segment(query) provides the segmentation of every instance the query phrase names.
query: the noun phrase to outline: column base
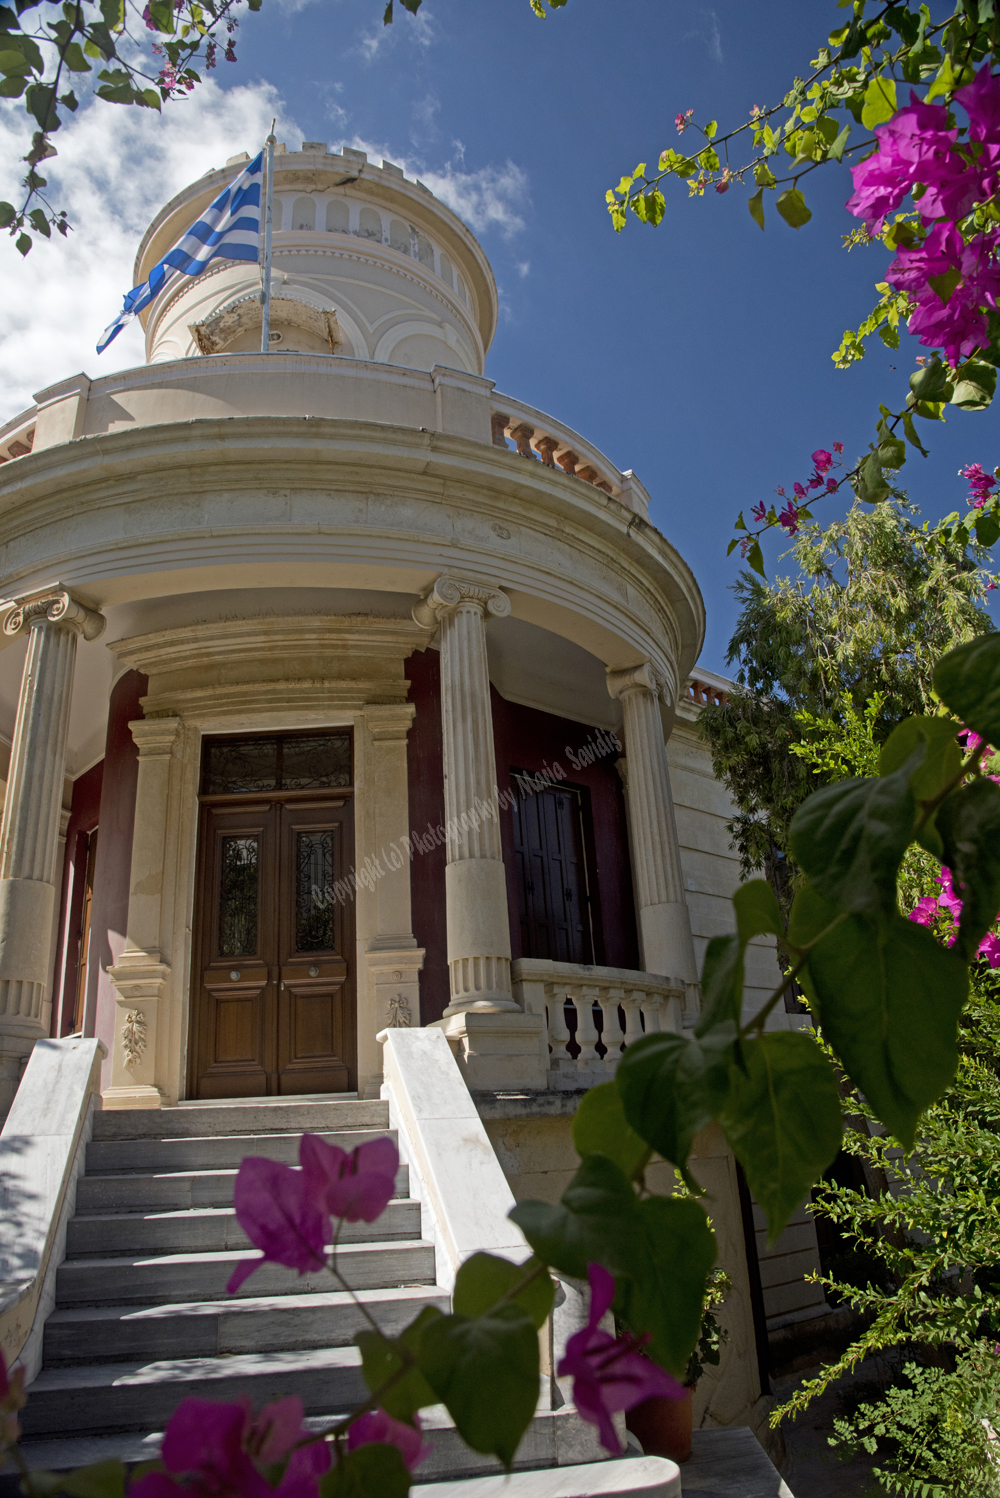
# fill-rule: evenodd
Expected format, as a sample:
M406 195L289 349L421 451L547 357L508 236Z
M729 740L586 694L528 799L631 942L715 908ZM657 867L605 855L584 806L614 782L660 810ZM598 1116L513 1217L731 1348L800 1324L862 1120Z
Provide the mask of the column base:
M42 1029L22 1022L18 1031L0 1029L0 1126L9 1112L18 1089L35 1042L43 1037Z
M158 1109L163 1106L163 1097L157 1087L139 1084L131 1087L123 1086L113 1086L102 1094L102 1111L110 1111L132 1109Z
M548 1084L541 1060L541 1047L545 1021L542 1015L526 1014L517 1009L515 1013L497 1011L467 1010L445 1016L427 1028L440 1028L447 1038L470 1091L491 1091L509 1089L545 1091Z

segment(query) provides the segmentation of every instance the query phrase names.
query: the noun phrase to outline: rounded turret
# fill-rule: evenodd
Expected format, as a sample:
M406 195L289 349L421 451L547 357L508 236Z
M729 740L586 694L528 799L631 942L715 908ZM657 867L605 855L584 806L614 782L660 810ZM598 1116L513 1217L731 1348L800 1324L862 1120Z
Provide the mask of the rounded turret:
M273 351L337 355L424 370L443 365L481 376L497 318L497 292L489 262L471 232L424 185L407 180L400 168L385 160L378 168L359 150L330 154L322 143L306 143L300 153L277 146L275 156L271 345ZM174 280L143 315L148 364L201 355L259 351L261 332L260 274L257 265L219 260L197 279ZM135 284L139 284L249 158L245 152L182 191L158 213L143 239L136 259Z

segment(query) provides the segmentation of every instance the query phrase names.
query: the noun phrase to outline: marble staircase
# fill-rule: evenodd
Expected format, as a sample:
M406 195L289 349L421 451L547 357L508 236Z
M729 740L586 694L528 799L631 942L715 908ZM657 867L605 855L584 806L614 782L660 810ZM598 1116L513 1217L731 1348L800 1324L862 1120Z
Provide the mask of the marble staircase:
M346 1149L390 1131L387 1102L349 1099L184 1105L171 1109L97 1112L56 1283L56 1307L45 1322L42 1370L29 1387L22 1450L30 1466L58 1470L114 1456L131 1462L156 1456L161 1430L184 1397L230 1399L246 1394L255 1407L290 1393L301 1396L312 1425L320 1430L365 1394L354 1336L364 1322L356 1306L326 1273L300 1277L278 1266L264 1265L230 1298L224 1288L237 1262L253 1252L231 1209L233 1186L240 1159L253 1154L295 1163L300 1133L307 1129ZM427 1304L448 1308L449 1294L436 1283L434 1245L421 1236L421 1203L410 1198L409 1169L401 1165L394 1199L376 1224L346 1227L339 1257L340 1270L389 1335L400 1330ZM519 1453L518 1467L541 1467L591 1460L600 1455L592 1434L570 1407L540 1409ZM428 1412L435 1450L419 1474L424 1481L496 1471L496 1464L466 1451L441 1408Z

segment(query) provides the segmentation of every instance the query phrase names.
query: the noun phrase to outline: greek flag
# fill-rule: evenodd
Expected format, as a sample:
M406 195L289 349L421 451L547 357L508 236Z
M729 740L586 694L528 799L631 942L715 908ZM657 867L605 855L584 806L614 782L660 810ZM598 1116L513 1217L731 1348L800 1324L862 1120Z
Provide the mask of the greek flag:
M124 298L123 310L104 332L97 346L97 353L103 352L127 323L150 304L165 286L179 275L197 276L217 257L254 262L258 261L259 251L261 188L263 173L263 155L262 151L216 199L201 217L151 271L147 281L131 290Z

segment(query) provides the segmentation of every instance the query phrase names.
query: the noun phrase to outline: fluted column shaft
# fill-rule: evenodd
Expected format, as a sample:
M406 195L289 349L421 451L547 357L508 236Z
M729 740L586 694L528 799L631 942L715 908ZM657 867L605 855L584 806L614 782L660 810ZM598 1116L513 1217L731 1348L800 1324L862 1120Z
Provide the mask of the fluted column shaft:
M628 778L628 800L644 966L646 971L678 979L690 986L698 982L689 914L685 899L673 800L659 704L665 684L648 663L634 669L608 672L609 691L622 702Z
M510 612L509 600L499 590L453 578L440 578L428 598L414 608L414 618L426 627L440 629L441 682L446 843L446 903L451 1001L446 1016L470 1010L517 1010L511 994L510 966L511 956L506 887L498 814L495 758L485 631L486 616L503 617Z
M49 966L67 736L78 637L95 638L104 627L104 618L61 591L49 590L21 601L4 619L5 635L29 634L12 748L0 845L0 1115L6 1112L17 1088L22 1060L42 1034L41 1011L51 977Z

